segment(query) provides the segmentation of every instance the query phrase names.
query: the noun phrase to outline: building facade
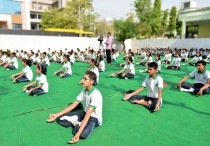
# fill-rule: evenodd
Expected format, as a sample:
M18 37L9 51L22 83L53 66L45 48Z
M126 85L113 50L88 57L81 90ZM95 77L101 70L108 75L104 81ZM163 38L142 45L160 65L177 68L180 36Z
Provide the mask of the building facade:
M42 17L42 13L46 11L50 11L52 8L56 8L61 9L66 6L66 5L69 0L1 0L0 3L0 28L7 29L15 29L34 30L39 30L39 24L41 21Z
M187 28L191 26L195 26L197 29L198 34L196 34L197 36L195 37L200 38L210 38L210 30L209 32L210 24L210 7L198 8L196 3L192 1L188 1L190 2L186 2L182 3L182 8L179 12L179 20L183 21L182 22L182 38L187 38L189 34L186 34L187 30Z

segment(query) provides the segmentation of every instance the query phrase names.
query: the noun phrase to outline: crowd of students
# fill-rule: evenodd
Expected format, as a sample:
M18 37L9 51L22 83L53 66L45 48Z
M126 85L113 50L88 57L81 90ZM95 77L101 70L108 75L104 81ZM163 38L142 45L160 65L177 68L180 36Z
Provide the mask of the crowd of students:
M10 76L14 83L27 82L32 82L22 88L30 95L34 95L34 96L48 93L49 87L46 76L47 72L47 69L50 69L50 63L61 63L61 68L53 73L62 78L73 77L72 65L76 62L80 62L89 63L90 65L80 82L84 87L84 88L73 103L60 112L50 115L48 122L52 122L56 120L59 124L65 127L73 127L73 132L74 136L68 143L75 143L79 141L79 138L87 138L92 132L92 130L102 124L102 96L99 90L97 90L94 86L100 86L99 81L100 72L104 72L106 63L105 62L106 51L99 49L97 52L89 48L82 52L78 47L76 51L64 49L65 51L51 51L49 47L48 52L40 52L39 49L36 53L32 50L28 52L23 50L10 53L0 50L0 65L7 70L18 70L18 60L21 60L23 67L22 71ZM161 64L166 64L164 69L181 70L182 66L191 65L198 67L188 75L184 77L181 81L177 83L177 87L182 91L191 92L195 94L201 95L210 93L210 72L206 70L206 66L210 61L210 49L199 49L201 50L193 49L189 51L185 49L173 49L168 48L162 49L156 49L144 48L142 49L138 49L135 53L130 49L126 55L122 58L126 61L118 66L124 67L119 71L116 69L114 73L109 76L114 77L118 77L121 79L128 79L135 78L135 67L139 65L144 66L148 68L139 70L141 72L147 72L148 76L144 80L141 86L135 91L126 92L123 100L127 100L132 103L142 105L148 108L152 112L158 111L162 103L162 90L164 86L163 78L161 76ZM76 113L69 112L80 106L81 101L84 101L85 105L84 111L74 114ZM111 53L112 62L118 60L119 55L118 51L113 49ZM36 65L36 71L37 77L33 82L34 75L30 65ZM145 87L148 88L148 95L138 95L139 92L143 91ZM189 77L194 78L194 84L192 84L185 82ZM152 55L156 59L153 61Z

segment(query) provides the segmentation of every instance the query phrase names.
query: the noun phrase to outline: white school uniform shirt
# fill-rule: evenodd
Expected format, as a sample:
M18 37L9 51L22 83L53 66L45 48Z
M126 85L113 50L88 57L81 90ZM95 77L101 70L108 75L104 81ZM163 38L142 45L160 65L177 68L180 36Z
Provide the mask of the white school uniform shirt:
M147 55L144 59L147 63L149 60L149 63L153 61L152 57L150 56L149 58Z
M81 54L79 57L80 62L81 61L84 61L84 55Z
M27 66L23 69L23 73L24 72L26 77L31 81L32 81L33 77L33 73L30 67L28 66Z
M209 81L207 80L210 79L210 72L207 70L203 71L205 72L203 73L202 74L198 72L198 69L196 69L188 75L192 78L194 78L194 83L200 83L205 84Z
M75 60L74 55L72 55L68 58L70 58L70 63L71 61L74 65ZM81 56L81 55L80 54L80 56Z
M4 55L1 57L1 61L4 62L6 61L6 55Z
M119 56L119 52L116 52L116 58L120 57Z
M56 57L55 53L52 57L53 60L55 61L57 57Z
M174 58L173 60L174 64L174 66L178 67L176 66L180 67L181 58L179 57L178 58Z
M72 71L70 62L67 62L63 64L63 69L64 67L65 71L67 70L69 71L65 72L71 75L72 75Z
M41 61L40 57L35 57L33 61L38 63L42 62Z
M41 76L37 76L36 80L37 80L39 84L42 84L42 87L41 87L47 94L48 90L48 84L46 76L43 74L39 75Z
M99 65L102 71L105 71L105 65L104 60L103 60L99 62Z
M146 52L142 52L141 55L142 58L145 58L146 56Z
M158 64L159 68L158 70L160 71L161 69L161 60L156 60L155 62Z
M35 55L34 55L29 58L33 61L35 59Z
M165 53L165 58L166 60L171 62L171 58L172 54L170 53L166 54Z
M194 56L193 59L193 63L197 63L198 61L202 60L202 57L200 56Z
M163 80L161 76L157 75L156 75L154 79L149 76L146 77L142 84L142 86L147 88L148 89L148 93L147 96L153 98L158 98L158 91L159 89L163 89Z
M112 54L111 56L112 60L116 60L117 56L116 58L116 54Z
M185 53L183 53L181 54L181 58L184 59L186 58L187 60L188 54L186 51Z
M16 57L14 57L9 61L13 63L12 64L17 70L18 68L18 62Z
M128 63L130 64L126 63L124 67L124 68L126 72L130 70L129 74L130 73L132 74L135 75L135 71L134 64L132 63Z
M46 62L44 63L47 64L49 67L50 65L50 63L48 57L46 56L42 61Z
M97 83L99 83L99 73L98 68L94 66L94 67L89 70L93 72L96 74L97 78Z
M7 63L11 61L10 57L6 57L5 62Z
M93 107L94 109L94 110L91 115L91 117L97 118L99 123L97 124L102 125L102 103L103 101L102 96L99 90L98 91L95 87L91 87L93 88L88 92L87 93L86 89L83 89L77 97L76 99L78 102L82 102L83 101L85 105L85 107L84 111L87 112L87 110L89 107Z

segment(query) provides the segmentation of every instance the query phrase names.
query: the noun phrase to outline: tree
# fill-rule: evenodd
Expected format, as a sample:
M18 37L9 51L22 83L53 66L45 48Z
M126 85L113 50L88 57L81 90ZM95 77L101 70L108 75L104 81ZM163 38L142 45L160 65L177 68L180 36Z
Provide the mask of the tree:
M132 18L128 18L125 20L121 19L117 20L114 20L113 24L115 36L119 42L123 45L123 50L124 52L126 48L125 44L125 40L128 39L135 37L136 33L136 25L133 20Z
M68 29L70 28L74 29L79 27L79 25L80 23L84 30L93 30L94 24L95 26L95 21L98 16L96 13L94 13L92 2L92 0L72 0L67 3L66 7L60 10L54 9L50 12L44 12L43 14L43 18L40 24L43 29L52 27L53 28L64 28Z
M161 26L160 32L163 36L167 30L168 22L168 10L165 10L163 13L163 15L161 25Z
M176 22L177 14L177 10L175 6L173 6L171 10L170 15L169 27L168 27L170 34L174 34L174 32L176 29Z
M154 5L152 12L152 17L151 15L152 19L150 21L152 28L152 33L154 36L158 36L160 35L161 25L162 12L161 9L161 1L159 0L155 0Z
M152 29L151 25L152 13L151 3L150 0L136 0L135 2L134 0L134 5L136 13L137 16L139 20L138 29L139 35L143 35L147 37L150 37L152 34Z
M106 22L106 21L104 18L103 20L96 22L95 27L96 25L96 31L95 29L96 36L100 36L101 35L106 36L107 32L113 32L113 28L111 24Z
M178 18L177 16L176 23L176 28L177 34L181 36L182 32L182 21L178 20Z

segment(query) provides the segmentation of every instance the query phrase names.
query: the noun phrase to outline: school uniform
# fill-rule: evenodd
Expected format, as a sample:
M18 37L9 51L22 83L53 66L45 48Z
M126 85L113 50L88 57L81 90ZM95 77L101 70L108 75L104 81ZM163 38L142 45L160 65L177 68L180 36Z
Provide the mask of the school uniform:
M190 73L189 76L194 79L194 84L191 84L187 82L183 82L181 85L181 87L185 89L189 89L193 88L194 90L194 94L197 94L200 89L201 88L207 83L210 78L210 72L207 70L206 70L202 73L199 72L198 69L196 69ZM210 93L210 87L209 87L205 89L202 94L205 94Z
M38 56L34 58L33 63L35 65L36 65L41 62L40 56L39 58Z
M180 65L181 59L179 56L178 58L174 58L172 62L174 62L174 65L173 66L169 66L165 69L170 69L175 68L176 69L180 69Z
M27 82L32 81L33 77L33 73L30 67L29 66L25 66L25 68L21 71L23 71L25 75L21 77L16 80L17 83L23 82Z
M186 62L188 59L188 53L186 52L184 53L182 53L181 56L181 62Z
M165 54L164 58L165 56L165 60L162 61L162 63L165 63L170 64L171 62L171 60L172 54L171 53Z
M72 75L72 71L70 62L67 62L63 64L63 67L65 71L68 70L64 75L62 78L70 77ZM60 75L61 73L65 73L61 71L59 72L57 72L56 75Z
M99 82L99 72L97 67L95 65L94 67L89 70L93 72L96 74L97 78L97 85Z
M9 70L14 70L18 69L18 62L16 57L13 57L9 62L13 63L11 65L6 68Z
M69 57L70 59L70 63L73 65L75 61L75 58L73 54Z
M149 63L153 61L152 57L150 55L149 57L147 56L143 59L146 60L146 61L139 63L141 64L139 65L146 66L147 61Z
M151 111L155 111L154 110L158 101L158 94L159 89L163 89L163 80L161 76L157 75L154 78L154 79L149 76L146 77L142 84L142 88L143 87L148 89L148 94L145 96L139 95L135 95L128 99L128 101L132 102L132 101L136 100L140 100L145 99L143 100L147 101L151 100L153 102L149 105L148 109ZM162 100L161 103L162 105Z
M130 64L126 63L124 67L125 71L126 72L131 71L128 73L123 77L122 76L123 73L118 74L118 77L122 79L126 79L127 77L127 79L132 78L134 78L135 74L135 68L133 63L128 63Z
M192 60L194 61L188 63L190 64L188 65L195 66L198 61L202 60L202 57L200 56L194 56Z
M80 138L86 138L91 135L92 132L94 128L99 127L97 126L102 125L102 96L99 90L98 90L94 87L92 87L92 88L89 92L85 89L83 89L77 97L76 100L77 101L81 103L84 103L85 106L84 111L78 113L70 112L61 116L56 119L57 123L67 128L69 127L73 127L73 132L71 132L75 135L78 131L80 127L80 125L75 126L75 127L73 126L74 122L82 122L89 107L95 108L91 115L85 127L80 136Z
M158 73L162 72L161 71L161 60L157 60L155 61L158 65Z
M46 55L46 57L42 59L42 60L46 66L50 66L50 63L48 57Z
M100 70L98 71L104 72L105 70L105 64L104 60L103 60L99 62Z
M37 89L33 90L30 95L39 95L47 93L49 89L47 88L49 88L48 85L47 79L45 75L43 74L39 75L38 75L36 79L36 82L37 80L38 84L42 84L42 87ZM26 90L31 90L29 89L33 88L37 86L30 86L26 88L28 89Z

